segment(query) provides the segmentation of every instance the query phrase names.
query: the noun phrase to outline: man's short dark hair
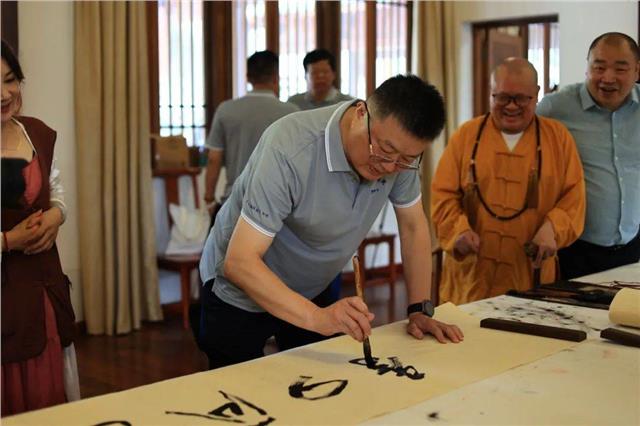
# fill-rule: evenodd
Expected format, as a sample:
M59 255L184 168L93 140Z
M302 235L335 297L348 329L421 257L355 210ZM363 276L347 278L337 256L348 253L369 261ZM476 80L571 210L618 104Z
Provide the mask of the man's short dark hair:
M611 41L622 42L622 41L626 42L635 57L636 61L640 61L640 49L637 42L631 37L626 34L618 32L608 32L601 35L594 39L589 48L587 58L588 59L593 49L602 41L606 42Z
M336 70L336 61L334 55L326 49L320 48L321 49L316 49L307 53L303 60L303 65L306 73L308 70L309 65L323 60L327 60L333 72L337 71Z
M268 50L256 52L247 59L247 78L252 83L267 83L271 81L273 77L278 75L279 69L279 61L278 56L273 52Z
M389 116L393 116L407 132L418 138L431 141L438 137L444 126L445 120L445 110L443 98L435 87L415 75L409 74L405 75L398 75L385 81L377 88L367 101L371 114L378 119L384 119Z

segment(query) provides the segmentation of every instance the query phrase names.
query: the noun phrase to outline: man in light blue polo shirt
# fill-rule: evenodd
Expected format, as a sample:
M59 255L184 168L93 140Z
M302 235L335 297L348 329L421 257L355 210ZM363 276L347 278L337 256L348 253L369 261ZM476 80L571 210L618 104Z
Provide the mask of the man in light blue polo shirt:
M436 321L429 303L431 269L430 240L427 222L420 202L421 192L417 170L423 150L441 131L444 121L444 103L436 89L415 76L397 76L384 82L366 102L358 100L318 109L291 114L277 121L267 129L219 214L215 225L206 242L200 266L201 278L205 284L201 294L202 312L200 343L213 369L262 356L265 340L274 335L281 350L314 342L337 333L346 333L360 342L370 334L373 315L359 297L349 297L331 304L328 285L354 253L388 199L394 204L399 227L404 271L410 305L407 331L418 339L430 332L440 341L460 341L463 336L459 328Z
M640 53L637 43L628 35L620 33L606 33L593 40L588 52L587 82L567 86L558 93L547 96L538 104L537 114L554 118L564 123L573 135L583 164L586 184L587 203L586 220L583 234L573 245L559 252L562 278L569 279L636 262L640 259L640 87L636 82L640 77Z

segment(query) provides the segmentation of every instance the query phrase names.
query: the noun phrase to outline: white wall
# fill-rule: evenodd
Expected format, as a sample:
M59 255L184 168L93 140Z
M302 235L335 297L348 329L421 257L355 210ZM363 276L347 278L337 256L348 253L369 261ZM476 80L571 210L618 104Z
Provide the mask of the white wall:
M556 2L539 1L495 2L481 2L456 2L454 11L456 32L455 37L455 44L458 55L458 124L470 119L472 115L473 72L471 26L473 22L512 18L557 14L559 23L560 39L560 87L583 80L586 67L586 56L588 48L593 39L604 32L615 31L626 33L635 39L638 35L638 1L626 1L576 2L572 1Z
M78 321L83 319L81 295L80 266L78 243L78 219L76 177L76 148L74 115L73 38L73 2L23 2L18 3L19 49L19 58L26 78L23 93L23 114L38 117L58 132L55 153L66 193L65 200L68 207L68 214L66 222L60 229L57 241L63 268L73 284L72 291L72 300Z

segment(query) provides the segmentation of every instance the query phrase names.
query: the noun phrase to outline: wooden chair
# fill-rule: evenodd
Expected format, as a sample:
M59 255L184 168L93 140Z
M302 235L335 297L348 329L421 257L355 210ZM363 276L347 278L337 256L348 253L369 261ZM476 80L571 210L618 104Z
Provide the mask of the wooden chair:
M374 286L384 284L388 284L390 289L390 306L394 306L395 294L395 283L397 279L397 274L395 262L395 242L396 234L378 233L372 233L364 239L358 248L358 254L360 265L360 269L363 275L363 288L369 286ZM389 248L389 261L387 265L382 267L376 267L373 265L368 269L366 265L365 259L366 247L373 245L375 246L380 244L387 244ZM373 271L375 268L375 274Z
M201 255L201 253L190 255L158 255L157 260L158 268L178 272L180 276L181 301L180 302L183 319L183 328L189 329L189 313L191 286L191 272L198 268ZM196 177L200 174L201 168L183 168L179 169L153 170L153 176L162 178L164 180L166 205L170 229L172 224L172 219L169 213L169 207L170 203L179 204L179 190L178 181L181 176L189 176L192 184L195 201L195 207L199 209L199 201Z
M431 301L434 306L439 306L439 287L441 282L443 266L443 250L438 246L432 249L432 258L433 272L432 276L431 297Z

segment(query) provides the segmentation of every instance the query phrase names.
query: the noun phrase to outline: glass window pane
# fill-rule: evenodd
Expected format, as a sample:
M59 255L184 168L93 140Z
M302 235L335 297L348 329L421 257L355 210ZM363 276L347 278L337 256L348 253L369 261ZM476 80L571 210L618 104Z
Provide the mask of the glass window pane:
M389 78L398 74L403 74L407 72L407 9L408 5L406 0L379 0L376 5L376 87Z
M159 104L160 134L164 136L171 135L184 135L189 145L201 145L205 142L203 137L205 122L204 66L203 7L201 0L186 1L170 0L158 0L159 90Z
M559 47L560 49L559 40L559 25L556 21L550 24L550 36L549 69L549 87L552 91L556 89L560 81L560 74Z
M233 66L234 70L233 75L234 81L233 85L234 97L238 97L242 96L250 89L250 85L246 79L246 62L247 58L257 51L261 51L266 49L266 21L265 0L241 0L239 1L234 1L232 10L233 18Z
M365 1L341 0L341 49L340 56L341 86L340 90L344 93L362 99L366 98L366 6Z
M544 87L544 74L545 66L544 43L544 24L540 23L528 24L528 45L527 58L536 69L538 73L538 84L541 89L538 95L539 101L543 97L545 92Z
M280 0L278 4L280 25L279 30L279 57L280 99L286 101L290 96L307 90L304 70L302 62L305 55L316 47L316 33L315 0Z

